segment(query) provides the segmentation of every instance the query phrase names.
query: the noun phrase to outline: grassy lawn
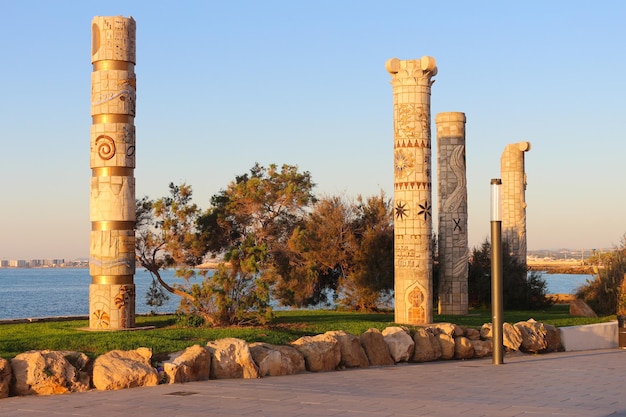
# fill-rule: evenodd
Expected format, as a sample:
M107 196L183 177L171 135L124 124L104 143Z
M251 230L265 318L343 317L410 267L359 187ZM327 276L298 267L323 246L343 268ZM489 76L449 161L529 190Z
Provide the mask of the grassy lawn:
M276 312L275 318L270 325L263 327L189 328L176 327L176 316L137 316L136 327L155 326L150 330L121 331L113 332L97 332L81 330L88 327L87 320L30 323L22 324L0 324L0 356L9 359L20 353L30 350L63 350L80 351L93 358L108 351L116 349L128 350L140 347L150 347L154 354L176 352L194 344L204 345L207 341L230 337L240 338L249 342L259 341L275 344L286 344L302 336L319 334L332 330L341 330L358 335L371 328L382 330L386 327L393 325L394 313L359 313L328 310L296 310ZM543 311L504 311L504 321L511 323L530 319L558 326L580 325L607 321L616 318L612 316L594 319L569 316L569 305L555 305ZM479 328L483 323L491 322L491 310L472 310L468 316L455 316L435 315L435 322L450 322L469 327Z

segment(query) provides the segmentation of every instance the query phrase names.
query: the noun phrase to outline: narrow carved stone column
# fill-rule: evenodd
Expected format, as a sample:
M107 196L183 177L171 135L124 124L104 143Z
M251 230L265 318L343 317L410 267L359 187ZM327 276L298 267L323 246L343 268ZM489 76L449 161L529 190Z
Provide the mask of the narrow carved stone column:
M527 205L525 200L526 180L524 153L530 151L531 147L530 142L521 142L507 145L501 157L502 203L503 214L502 221L502 232L503 240L508 243L510 252L522 265L526 265L527 250L526 229L526 209Z
M431 79L438 72L434 58L425 56L418 60L401 60L394 58L387 61L386 68L392 78L394 110L394 254L395 322L407 324L431 323L433 319L432 301L432 213L430 107Z
M438 113L435 119L437 128L438 176L438 214L439 222L438 226L439 272L439 301L438 310L439 314L446 314L463 315L468 313L468 270L467 193L465 147L465 114L460 112Z
M92 20L92 81L91 104L92 124L91 129L90 162L92 174L90 192L90 218L92 226L90 237L90 273L91 277L89 325L90 329L121 329L135 327L135 287L134 283L135 263L135 182L134 178L135 158L135 129L134 125L136 80L134 70L136 60L135 37L136 25L133 17L98 17Z

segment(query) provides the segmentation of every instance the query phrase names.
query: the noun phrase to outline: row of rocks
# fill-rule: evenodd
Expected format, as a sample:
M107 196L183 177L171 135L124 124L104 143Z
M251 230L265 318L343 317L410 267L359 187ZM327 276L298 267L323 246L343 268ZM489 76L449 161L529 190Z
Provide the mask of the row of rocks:
M341 331L332 331L314 336L305 336L289 344L280 346L257 342L248 344L242 339L228 338L210 341L204 346L194 345L182 351L170 354L164 362L154 363L152 352L148 347L127 351L115 350L104 354L91 361L84 353L68 351L31 351L20 354L10 360L0 358L0 399L10 396L59 394L91 390L115 390L143 386L152 386L162 383L180 383L212 379L237 378L254 378L295 374L305 372L321 372L354 367L389 366L402 362L422 362L440 360L481 358L492 354L492 324L484 324L480 331L448 323L441 323L412 330L402 327L387 327L382 332L373 328L358 336ZM562 350L559 332L555 327L531 320L512 325L506 322L503 327L503 343L507 351L514 351L538 353Z

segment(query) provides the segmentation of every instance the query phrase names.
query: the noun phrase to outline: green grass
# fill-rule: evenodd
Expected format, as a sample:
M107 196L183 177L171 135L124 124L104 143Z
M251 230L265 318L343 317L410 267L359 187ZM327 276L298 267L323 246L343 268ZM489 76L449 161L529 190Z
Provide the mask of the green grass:
M277 312L275 318L270 325L263 327L193 328L181 328L176 326L176 317L171 315L165 316L137 316L136 327L155 326L150 330L103 332L85 331L89 324L86 320L26 323L0 325L0 357L9 359L20 353L30 350L63 350L80 351L93 358L108 351L117 349L128 350L140 347L150 347L154 354L176 352L194 344L204 345L207 341L230 337L240 338L249 342L259 341L275 344L286 344L302 336L319 334L331 330L341 330L358 335L371 328L383 329L393 324L393 313L359 313L328 310L296 310ZM531 319L557 326L581 325L606 321L616 318L612 316L594 319L568 316L568 305L556 305L542 311L505 311L503 320L510 323ZM435 315L435 322L450 322L469 327L479 328L483 323L491 322L491 312L487 310L472 310L468 316L451 316Z

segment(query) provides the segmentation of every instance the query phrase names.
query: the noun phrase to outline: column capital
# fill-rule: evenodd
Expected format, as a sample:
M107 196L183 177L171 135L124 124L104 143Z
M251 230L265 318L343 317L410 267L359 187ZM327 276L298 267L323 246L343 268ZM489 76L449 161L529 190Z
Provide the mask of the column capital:
M391 58L386 62L385 67L392 77L392 84L405 85L423 85L430 86L435 81L431 81L431 78L437 74L437 68L435 58L428 56L424 56L417 60L401 60L397 58Z

